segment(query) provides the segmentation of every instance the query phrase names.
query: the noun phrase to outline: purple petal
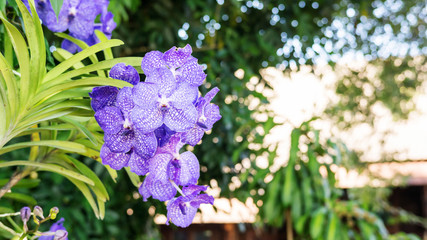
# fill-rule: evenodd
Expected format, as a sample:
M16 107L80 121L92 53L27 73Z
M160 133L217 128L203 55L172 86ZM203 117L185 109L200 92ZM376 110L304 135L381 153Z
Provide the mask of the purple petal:
M135 140L135 134L133 130L125 129L127 128L122 128L118 133L114 134L106 134L104 135L104 139L105 145L107 145L110 150L111 151L117 153L125 153L129 152L134 144Z
M201 191L205 191L207 190L207 186L191 185L190 185L182 188L183 193L188 196L191 195L198 195Z
M103 108L95 113L95 118L105 133L111 134L115 134L119 132L123 127L123 122L124 120L121 112L119 108L115 107L109 107L111 106Z
M214 104L208 104L210 105L206 106L204 113L206 119L207 120L202 122L206 127L205 126L205 130L209 130L212 129L214 123L221 119L221 117L218 106Z
M175 69L181 66L190 56L192 52L191 46L188 44L183 48L179 48L173 47L169 50L164 53L163 58L168 66L172 69Z
M83 19L77 19L77 15L74 20L70 22L69 29L70 33L71 33L79 39L87 39L93 32L94 27L94 23L92 19L92 21Z
M197 59L193 57L190 57L183 65L180 69L177 70L177 78L178 82L186 82L189 84L196 86L200 86L206 78L207 75L204 73L203 68L200 64L199 66Z
M162 147L166 144L167 144L169 140L175 132L171 130L165 125L163 124L161 127L157 128L154 132L156 136L158 143L158 147Z
M61 48L62 48L73 54L78 51L79 47L77 45L70 41L66 39L64 39L61 44Z
M132 111L130 117L133 124L136 129L142 133L147 133L152 132L163 124L163 115L161 111L159 109L155 108L147 109L148 108L135 107Z
M118 63L112 67L108 75L112 78L122 80L130 83L134 85L135 85L140 82L140 77L137 71L133 66L127 65L123 63Z
M140 195L143 197L143 201L147 201L148 198L151 197L151 194L148 188L147 187L148 182L152 180L150 177L149 179L150 173L145 179L141 185L140 184L139 191Z
M150 196L161 201L166 201L171 199L176 195L177 191L169 181L163 181L159 180L153 176L153 175L150 171L150 174L145 179L143 184L140 188L140 192L144 199L145 200Z
M138 175L146 175L149 171L149 163L148 159L144 158L143 158L140 156L134 151L131 155L128 163L130 170Z
M163 59L163 53L162 53L158 51L150 51L152 52L148 52L144 57L141 64L141 67L144 72L144 73L146 76L150 76L155 69L163 67L166 67L166 64L164 60Z
M210 103L211 101L216 95L219 91L219 88L217 87L215 87L212 89L207 93L206 93L204 97L207 103Z
M108 165L113 169L118 170L126 166L129 160L130 156L130 154L122 153L115 153L111 152L105 144L101 147L100 155L103 164Z
M179 154L180 149L185 145L185 143L181 141L181 134L179 133L175 133L177 134L172 135L167 143L162 148L158 149L158 152L164 153L168 153L172 155L176 155Z
M197 125L196 125L182 136L185 142L186 143L192 146L198 145L196 144L199 143L202 138L204 134L204 130L202 129Z
M175 159L169 162L168 167L168 174L171 179L177 184L182 186L186 186L190 184L196 184L200 176L200 168L198 160L196 156L191 152L188 151L181 154L179 159Z
M184 202L184 196L183 198L182 196L170 201L167 206L167 218L169 222L169 220L177 226L182 227L184 228L189 226L192 222L197 212L197 208L192 207L191 205L187 205L185 200Z
M166 97L170 96L171 92L176 88L176 81L172 73L169 69L165 68L160 68L153 70L151 74L146 78L145 82L148 82L157 84L162 87L159 90L159 94Z
M132 92L133 96L132 97L135 104L141 107L147 108L151 108L155 106L157 103L158 95L159 91L159 87L157 84L151 83L141 82L136 85L133 88Z
M107 106L113 106L116 100L116 97L119 91L116 87L108 86L104 86L100 87L97 87L93 88L92 92L89 93L89 95L92 99L91 102L91 106L92 108L95 112Z
M197 120L197 113L196 108L192 105L187 105L187 106L180 109L171 106L168 111L165 115L164 120L165 125L171 129L172 130L178 132L182 132L187 131L192 128L195 124Z
M129 115L131 110L133 109L135 105L132 98L132 88L128 87L124 87L118 93L115 105L122 111L125 117L125 118Z
M113 19L114 15L110 12L105 13L107 14L102 14L101 20L102 26L102 32L108 36L111 35L112 31L117 27L117 25L114 21Z
M171 103L177 108L182 108L196 101L198 95L198 91L197 87L189 85L190 84L185 83L181 83L172 94L170 98Z
M153 177L157 180L159 180L163 182L169 182L169 178L167 175L167 167L169 163L172 159L172 155L164 153L159 153L161 154L156 154L150 161L150 167L149 165L150 175Z
M42 21L42 23L48 27L48 29L54 32L62 32L68 29L68 14L67 1L64 1L63 7L61 9L59 13L58 19L50 3L50 1L45 2L39 1L37 1L36 5L36 9L39 16Z
M157 140L155 135L154 132L146 133L148 134L143 134L136 130L135 133L135 137L134 148L137 154L143 158L146 159L151 158L154 154L157 148Z
M199 208L200 204L209 204L213 205L214 202L214 198L211 196L207 194L201 194L197 196L190 202L190 203L192 207Z

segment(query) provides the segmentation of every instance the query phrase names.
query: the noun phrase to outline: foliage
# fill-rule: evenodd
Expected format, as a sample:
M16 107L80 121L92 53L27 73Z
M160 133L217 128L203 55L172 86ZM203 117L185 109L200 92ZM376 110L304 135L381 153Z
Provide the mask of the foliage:
M293 240L292 231L296 233L296 239L393 239L399 236L403 239L420 239L412 235L399 234L395 236L389 234L381 218L365 204L360 201L359 196L349 195L345 196L343 190L336 187L336 170L346 162L353 161L356 155L347 149L343 144L337 143L331 139L323 139L319 131L312 128L309 122L304 122L301 126L293 130L291 136L291 144L289 160L286 166L280 168L265 189L266 195L262 197L263 203L261 218L273 226L282 226L285 219L287 226L288 238Z
M106 78L106 70L117 63L122 62L139 67L142 58L111 58L111 47L123 44L121 40L108 40L100 34L101 43L91 47L77 40L62 34L57 35L67 38L79 45L83 50L74 56L59 48L52 55L61 63L51 68L46 67L47 52L45 40L39 18L32 7L32 16L21 1L16 2L22 15L23 27L25 31L25 39L17 27L7 19L3 13L0 17L7 32L4 36L4 55L0 54L0 66L2 74L0 81L1 102L0 109L2 116L0 124L0 153L2 157L0 168L19 167L8 183L4 181L3 185L12 186L21 179L40 171L46 171L60 174L74 184L87 200L98 218L104 218L105 212L105 202L110 198L104 185L94 172L76 158L80 155L90 157L97 160L99 155L98 151L102 140L102 135L98 133L100 129L94 120L92 110L90 106L90 101L86 96L93 86L110 85L120 87L127 86L127 82ZM36 201L32 196L14 192L6 194L7 188L1 188L1 195L5 198L31 205L35 205ZM16 159L12 153L23 148L30 148L30 152L18 154L20 158ZM37 186L38 180L26 180L27 187ZM107 168L113 180L117 175L115 171ZM104 55L99 57L95 54L102 51ZM10 141L17 137L22 137L17 141Z

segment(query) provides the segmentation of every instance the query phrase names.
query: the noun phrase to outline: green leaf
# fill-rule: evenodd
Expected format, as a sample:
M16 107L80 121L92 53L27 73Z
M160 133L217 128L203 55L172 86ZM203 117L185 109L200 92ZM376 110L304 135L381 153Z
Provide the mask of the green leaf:
M5 11L6 1L7 0L0 0L0 11L4 12Z
M7 122L12 122L15 118L16 112L18 111L19 101L19 97L18 92L19 90L16 83L17 82L12 72L12 69L7 62L4 56L0 53L0 70L2 74L7 90L6 94L8 99L9 113L11 119L6 119Z
M312 239L315 239L319 237L324 229L325 229L324 223L325 221L327 210L326 208L322 206L322 207L319 208L313 213L312 218L310 224L310 235Z
M0 150L0 155L14 150L30 147L35 146L44 146L56 148L71 152L76 152L78 153L85 152L85 147L82 145L78 143L66 141L50 140L44 140L44 141L22 142L9 145L6 146L1 149Z
M51 2L50 0L51 4L56 16L56 18L58 18L60 10L61 10L63 4L63 0L51 0Z
M95 33L98 38L101 42L105 42L109 40L108 39L103 32L99 31L100 30L95 30ZM104 50L104 55L105 59L112 59L114 58L111 48L108 48Z
M307 215L305 215L300 217L296 220L295 225L295 230L298 234L302 235L304 234L306 229L305 230L306 223L308 219L309 216Z
M138 175L130 171L129 167L125 167L125 169L129 177L129 178L134 186L138 188L140 185L140 179Z
M104 202L109 199L109 196L107 191L104 185L95 173L84 164L77 160L69 156L67 156L67 157L78 170L84 175L91 179L94 183L94 184L93 188L95 193L97 194L98 198L102 199Z
M74 55L69 52L68 51L61 48L57 48L52 54L54 58L60 62L62 62L70 58ZM76 69L81 68L85 66L81 61L74 63L72 67Z
M84 59L100 51L110 47L119 46L123 44L124 43L120 40L114 39L103 42L94 45L86 49L85 49L69 58L53 68L52 70L47 73L43 81L46 82L53 79L57 77L75 64L82 61Z
M26 7L21 1L17 1L18 6L23 17L24 27L31 55L30 62L30 71L31 77L29 89L31 95L35 93L45 71L46 58L45 45L43 34L41 28L39 19L34 19Z
M40 179L21 179L17 184L12 187L15 188L33 188L38 186L41 181ZM7 184L7 181L8 183L10 179L0 179L0 187L1 187Z
M93 186L95 184L92 180L85 176L76 172L66 169L63 167L53 164L41 163L37 162L33 162L21 160L19 161L9 161L0 163L0 168L6 167L17 166L25 166L36 167L38 172L39 171L48 171L57 173L65 177L75 179Z
M86 78L78 80L70 81L64 83L43 91L37 94L32 100L33 103L38 103L39 104L44 101L48 99L48 98L65 90L76 88L85 87L92 86L90 87L97 86L103 86L108 85L117 87L121 88L127 86L131 87L133 85L129 83L121 80L112 79L110 78L96 77L89 77L91 78Z
M294 194L294 190L296 190L297 189L295 176L294 161L289 161L287 166L286 166L284 170L285 172L285 176L283 185L282 196L282 202L283 206L287 207L291 205L293 196Z
M61 117L60 120L67 122L73 125L91 141L95 146L98 145L98 142L94 135L84 126L78 122L74 120L67 117Z
M86 199L89 203L93 210L95 215L98 219L101 218L97 204L90 190L87 185L83 183L72 178L68 178L67 176L67 179L71 181L82 193Z
M19 193L9 192L11 193L5 193L3 197L7 198L33 206L37 204L37 201L32 197L25 194Z
M89 48L89 45L85 42L76 38L70 36L70 35L63 33L55 33L55 35L59 36L72 42L78 46L83 50ZM97 54L93 54L89 56L89 58L92 62L93 63L98 63L98 59L96 55ZM103 71L99 71L99 69L97 72L99 76L105 77L105 73ZM110 49L109 47L108 49Z
M337 239L337 233L339 228L340 222L340 221L337 215L333 212L332 211L329 215L329 224L327 232L327 236L326 240L333 240Z
M77 69L62 74L53 80L43 85L44 89L47 89L63 82L66 80L71 79L75 77L95 71L100 70L109 69L111 68L118 63L124 63L132 66L137 67L141 65L142 59L141 57L126 57L122 58L118 58L106 60Z
M19 94L21 104L20 107L25 109L27 100L30 96L30 88L31 84L30 75L30 63L29 56L28 47L25 40L17 28L10 23L1 15L0 18L4 24L10 37L19 63L20 69L21 78L20 83L20 96Z
M6 111L6 107L4 103L2 98L0 98L0 116L3 116L1 117L0 118L0 138L3 138L7 130L7 124L8 112Z

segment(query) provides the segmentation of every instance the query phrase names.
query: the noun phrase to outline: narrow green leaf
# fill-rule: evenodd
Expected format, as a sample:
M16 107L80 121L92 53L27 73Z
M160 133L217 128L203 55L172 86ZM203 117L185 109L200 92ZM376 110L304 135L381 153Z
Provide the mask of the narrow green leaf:
M88 48L90 46L85 42L83 41L70 36L70 35L63 33L55 33L55 35L68 40L72 42L78 46L83 50ZM92 62L93 63L98 63L98 59L96 55L97 54L93 54L89 56L89 58ZM99 71L99 69L97 72L99 76L104 77L105 77L105 73L103 71ZM110 49L109 47L108 49Z
M84 175L91 179L94 183L93 189L96 190L93 192L97 193L98 192L97 196L104 201L108 200L109 196L107 191L104 185L95 173L84 164L77 160L69 156L67 156L67 157L78 170Z
M3 137L7 130L7 124L8 112L7 112L5 103L4 103L2 98L0 98L0 132L0 138L4 138Z
M11 193L8 193L4 194L3 198L8 198L19 202L33 206L37 204L37 202L34 198L30 196L25 194L19 193L9 192Z
M20 161L9 161L0 163L0 168L15 166L25 166L36 167L38 172L39 171L48 171L57 173L65 177L74 179L88 184L92 186L95 185L93 181L87 177L79 173L66 169L63 167L53 164L41 163L37 162L33 162L22 160L18 160Z
M139 176L136 174L132 172L131 172L129 167L125 167L125 169L129 177L129 178L134 186L138 188L140 185L140 181L141 183Z
M25 148L33 146L44 146L56 148L71 152L76 152L78 153L85 152L85 147L82 145L78 143L66 141L52 140L42 140L44 141L23 142L8 145L0 149L0 155L14 150Z
M32 100L33 103L38 104L44 101L48 98L65 90L82 87L95 86L103 86L107 85L114 86L121 88L127 86L133 86L129 83L124 81L108 78L98 77L89 77L91 78L86 78L78 80L70 81L53 87L37 94Z
M57 48L52 54L54 58L60 62L62 62L70 58L74 55L69 52L68 51L61 48ZM81 68L85 66L81 61L77 62L71 66L76 69L77 69Z
M48 126L44 127L30 128L24 131L17 135L18 136L22 136L29 135L36 132L52 131L71 130L75 129L75 127L73 125L69 124L60 124L56 125Z
M0 11L4 12L5 11L6 1L7 0L0 0Z
M95 30L95 33L98 38L101 42L105 42L109 40L108 39L103 32L99 31L100 30ZM105 59L112 59L114 58L111 48L108 48L104 50L104 53Z
M59 119L65 122L69 123L73 125L82 133L92 142L95 146L98 145L98 142L94 135L83 125L76 121L67 117L62 117Z
M12 122L15 118L16 113L20 102L19 103L19 99L18 92L19 90L16 83L16 80L13 74L12 69L7 62L4 56L0 53L0 70L2 74L5 84L6 84L8 101L10 107L9 108L9 112L11 119L7 119L7 122Z
M77 98L80 99L84 98L89 96L89 92L93 91L91 87L86 87L88 88L83 88L71 89L63 91L46 100L44 104L50 104L54 102L60 102L63 100L69 100Z
M324 224L325 222L327 211L327 209L323 206L319 208L313 213L310 224L310 235L312 239L317 239L322 233L325 228Z
M337 236L340 223L339 217L333 212L332 211L329 215L329 222L328 227L326 240L333 240L337 239Z
M132 66L137 67L141 65L142 59L141 57L126 57L122 58L118 58L106 60L77 69L62 74L56 78L49 82L43 85L44 90L59 84L65 81L84 74L95 71L100 70L109 69L111 68L118 63L124 63Z
M37 117L27 120L29 121L24 122L20 122L19 126L14 129L11 134L8 135L8 141L12 138L24 131L28 129L30 127L36 124L46 120L55 119L63 116L68 115L76 111L76 109L59 109L57 110L48 112L41 115L37 115Z
M105 201L103 201L99 198L97 198L98 205L99 211L99 219L103 220L105 216Z
M30 96L36 92L38 86L41 81L41 77L44 73L45 68L44 68L46 60L45 51L45 47L44 38L39 36L39 32L36 25L41 23L35 21L30 13L26 7L21 1L17 1L18 6L23 17L24 27L30 50L31 55L30 62L30 69L31 79L29 83Z
M85 49L66 60L55 67L49 72L45 75L44 82L51 80L57 77L68 69L75 64L82 61L84 59L104 49L116 46L122 45L124 43L120 40L114 39L108 41L96 44L86 49Z
M63 4L63 0L51 0L51 2L50 0L51 4L56 16L56 18L58 18L60 10L61 10Z
M0 18L4 24L10 37L19 63L20 69L21 78L20 83L20 96L21 108L24 108L30 95L29 96L31 84L30 75L30 63L29 56L28 47L25 40L17 28L10 23L1 15Z
M95 215L99 220L100 217L98 207L92 194L90 190L87 185L81 182L71 178L66 178L71 181L82 193L86 199L89 203L93 210Z
M92 110L89 99L80 99L78 100L73 100L59 101L48 104L46 103L40 105L32 109L27 114L21 121L21 123L17 125L19 126L25 122L31 122L39 116L51 112L62 109L79 109Z

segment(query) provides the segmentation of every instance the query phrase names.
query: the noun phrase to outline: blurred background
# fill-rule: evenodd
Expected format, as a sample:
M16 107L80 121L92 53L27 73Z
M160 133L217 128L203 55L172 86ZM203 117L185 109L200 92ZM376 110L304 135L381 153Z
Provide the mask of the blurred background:
M105 221L97 220L83 195L75 192L72 184L59 175L39 174L44 184L22 188L17 191L37 193L38 204L46 208L59 206L71 239L336 239L427 239L427 44L427 8L424 0L332 0L302 1L174 0L141 1L137 0L110 0L109 10L113 12L118 26L112 36L125 41L125 46L116 49L115 56L143 56L150 50L166 51L173 46L182 47L189 43L193 48L193 55L206 67L207 79L201 90L203 94L213 86L221 90L212 102L220 106L222 118L193 150L201 164L201 183L210 186L208 192L217 198L213 207L203 205L192 226L184 229L164 225L166 206L155 200L143 202L136 188L122 171L117 182L113 182L103 166L91 159L82 159L102 178L112 198L107 204ZM6 199L1 199L1 205L20 209ZM52 38L58 45L61 39Z

